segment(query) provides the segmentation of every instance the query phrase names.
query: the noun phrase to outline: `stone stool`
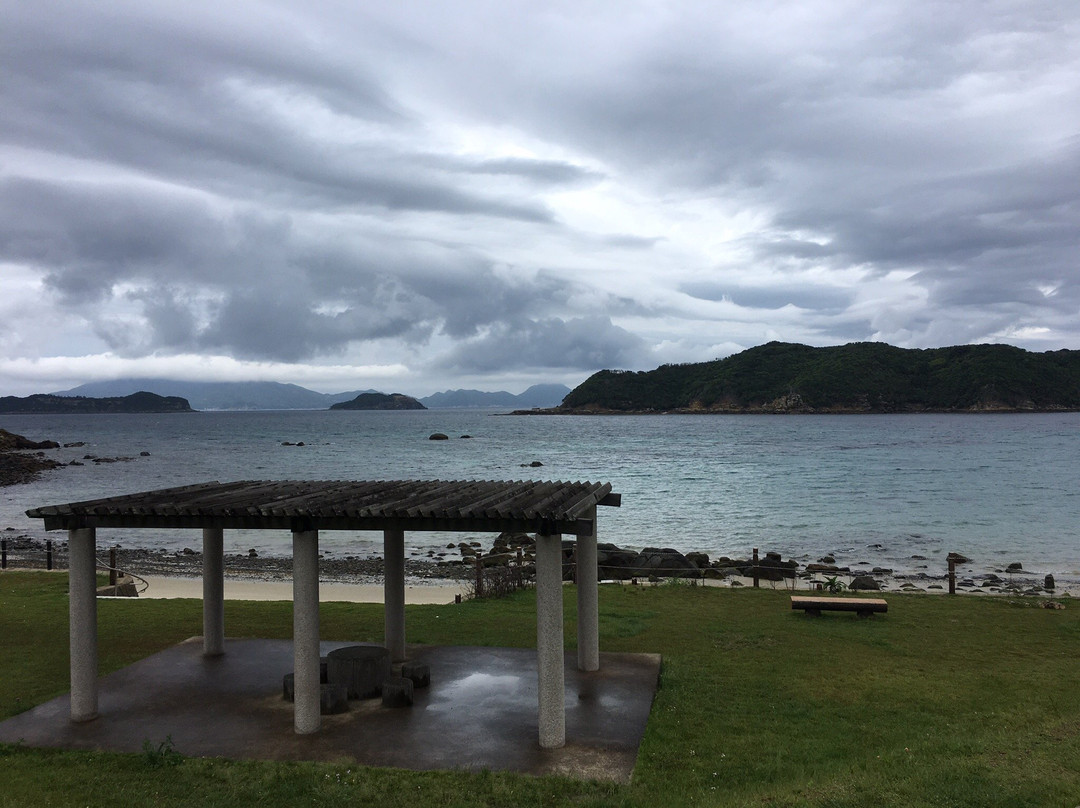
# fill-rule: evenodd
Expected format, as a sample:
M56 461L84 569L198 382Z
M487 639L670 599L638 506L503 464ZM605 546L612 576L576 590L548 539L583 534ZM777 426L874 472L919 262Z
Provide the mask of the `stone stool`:
M370 698L380 695L384 681L391 676L391 664L389 650L382 646L368 645L355 645L332 650L327 657L328 679L330 683L346 685L349 699L361 699Z
M406 679L410 680L415 688L424 688L430 686L430 672L428 664L414 663L403 663L401 667L401 676Z
M384 681L382 689L382 704L386 707L406 707L412 705L414 688L412 680L402 677L391 677Z
M325 682L320 684L320 713L324 715L343 713L348 710L347 689L343 684L330 684ZM295 690L294 673L288 673L283 676L283 697L286 701L295 702Z

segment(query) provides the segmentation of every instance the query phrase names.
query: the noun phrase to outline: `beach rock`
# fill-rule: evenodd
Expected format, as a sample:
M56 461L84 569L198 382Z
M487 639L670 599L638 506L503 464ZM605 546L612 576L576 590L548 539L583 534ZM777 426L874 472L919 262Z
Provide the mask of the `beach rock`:
M429 436L429 440L438 441L449 440L448 434L440 433L433 433Z
M953 552L951 552L946 556L946 561L952 561L956 564L963 564L970 563L971 559L961 554Z
M835 564L827 563L811 563L806 565L806 572L839 572L840 570Z
M652 576L675 577L686 577L693 578L700 577L700 569L677 550L670 548L644 548L634 561L634 565L640 573Z
M764 558L759 559L757 566L757 577L769 581L778 581L788 578L794 578L799 564L792 560L784 561L780 553L772 552L767 552ZM753 559L740 563L739 570L741 574L748 577L753 577L755 573Z
M685 554L686 559L697 566L700 569L704 569L710 567L710 560L708 554L701 552L691 552Z
M21 435L16 434L0 429L0 451L21 450L29 450L50 449L61 448L58 442L49 440L38 442L33 441Z
M831 555L826 555L818 559L818 564L832 565L836 563L835 557Z
M629 550L625 550L611 543L598 543L597 552L598 574L601 579L610 580L628 580L636 574L635 565L638 553Z
M869 575L861 575L853 578L848 587L851 590L871 590L876 591L881 589L879 582Z
M1046 590L1053 591L1055 588L1055 580L1053 574L1047 574L1044 579L1044 587Z
M1007 565L1006 572L1012 573L1017 572L1022 572L1023 568L1022 563L1018 562L1014 562Z

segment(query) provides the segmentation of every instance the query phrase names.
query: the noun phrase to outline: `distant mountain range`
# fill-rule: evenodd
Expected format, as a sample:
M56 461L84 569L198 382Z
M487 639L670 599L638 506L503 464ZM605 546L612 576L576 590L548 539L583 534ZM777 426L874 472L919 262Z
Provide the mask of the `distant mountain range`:
M253 410L328 409L334 404L353 400L361 394L382 392L373 389L359 390L330 394L320 393L297 385L272 382L195 382L153 378L129 378L85 384L53 395L104 398L120 397L143 391L153 392L161 396L173 396L185 398L195 410ZM538 384L517 395L502 391L492 393L473 390L449 390L418 400L428 408L472 407L485 408L526 409L557 406L571 389L564 385Z
M450 390L419 399L427 408L541 408L557 406L570 391L570 387L560 384L538 384L530 387L520 394L516 395L504 391L490 392L468 389Z
M565 397L556 413L657 412L776 413L1038 412L1080 410L1080 351L1064 350L1035 353L1008 345L986 344L927 349L906 349L871 342L825 347L773 342L712 362L670 365L644 372L604 370L593 375Z

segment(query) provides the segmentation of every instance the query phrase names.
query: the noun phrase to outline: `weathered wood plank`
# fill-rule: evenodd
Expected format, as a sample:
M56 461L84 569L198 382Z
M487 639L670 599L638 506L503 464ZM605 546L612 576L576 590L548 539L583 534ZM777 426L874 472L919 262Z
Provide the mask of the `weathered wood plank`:
M796 610L803 610L806 614L818 616L824 611L831 611L854 612L863 617L868 617L875 613L887 613L887 602L882 599L831 597L819 597L791 596L791 609Z

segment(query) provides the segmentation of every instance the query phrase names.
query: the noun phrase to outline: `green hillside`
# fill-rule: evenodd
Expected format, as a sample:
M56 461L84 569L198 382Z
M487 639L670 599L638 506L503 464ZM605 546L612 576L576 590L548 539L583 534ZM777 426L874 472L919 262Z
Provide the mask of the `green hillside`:
M930 349L901 349L881 343L854 343L842 346L816 348L798 344L773 342L712 362L665 366L646 372L601 370L567 395L559 411L598 412L660 412L683 411L739 412L909 412L932 411L1051 411L1080 409L1080 351L1062 350L1037 354L1008 345L972 345Z
M0 413L67 414L134 413L165 413L193 411L186 399L175 397L164 397L150 392L139 392L122 397L94 398L87 397L38 394L23 398L12 396L0 397Z
M336 403L330 406L330 410L422 410L427 408L414 398L398 393L386 394L376 392L360 394L350 401Z

